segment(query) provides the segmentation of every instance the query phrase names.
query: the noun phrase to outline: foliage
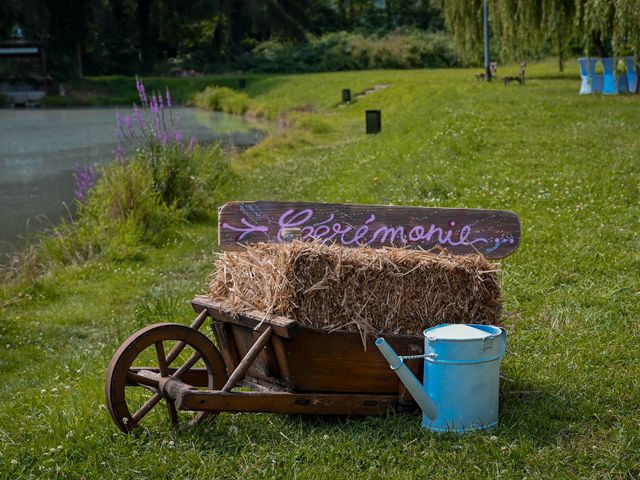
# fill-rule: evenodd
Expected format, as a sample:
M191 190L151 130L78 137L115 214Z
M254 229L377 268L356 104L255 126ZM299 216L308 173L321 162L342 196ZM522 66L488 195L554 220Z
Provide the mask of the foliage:
M639 112L634 97L579 96L578 65L570 64L565 75L557 75L555 64L529 64L530 78L522 89L475 82L472 70L343 72L269 77L250 84L252 97L273 112L309 103L336 133L305 138L307 144L294 148L263 149L257 158L251 149L232 165L237 177L216 189L219 199L268 199L510 209L521 215L523 232L521 249L501 262L509 339L501 380L500 423L496 430L460 436L434 434L421 429L417 413L342 419L248 413L221 413L214 422L187 431L170 428L166 409L157 408L149 428L128 436L118 432L104 406L104 371L115 350L134 330L154 321L176 321L188 325L195 316L188 302L201 288L215 260L216 222L184 224L175 240L155 247L139 245L144 261L96 259L92 262L55 271L24 289L7 293L0 287L0 363L3 367L0 402L0 477L7 478L243 478L445 478L456 479L483 478L635 478L640 470L640 401L638 394L639 290L640 173L637 166ZM347 85L357 91L383 82L391 86L338 109L340 86ZM383 131L377 135L363 134L364 109L383 109Z
M7 0L0 5L0 39L5 38L16 24L21 26L27 38L47 42L49 69L56 80L67 80L87 74L91 75L149 73L154 71L179 75L196 71L214 71L235 69L243 64L239 60L258 44L267 41L306 43L309 35L319 36L340 30L377 34L404 27L432 30L442 29L442 19L438 2L407 0L358 0L336 2L332 0L234 0L194 0L187 2L175 0L33 0Z
M640 8L637 0L620 0L608 2L597 0L582 0L577 3L576 19L575 17L577 35L585 49L594 49L601 55L613 53L619 56L632 54L640 55Z
M315 38L304 44L286 43L271 41L260 43L245 59L245 68L260 72L308 72L373 69L441 67L457 65L458 61L446 36L442 34L398 30L379 38L341 32L328 34Z
M193 101L196 106L203 109L218 111L235 114L245 114L249 108L249 99L247 93L239 92L227 87L208 86L203 91L196 94Z
M600 0L496 0L489 2L489 13L494 55L503 60L518 60L536 58L548 53L554 48L562 58L569 45L574 45L580 51L601 56L637 54L640 48L640 11L637 0L604 1ZM482 52L482 0L448 0L443 4L447 26L451 30L454 41L466 63L479 62Z

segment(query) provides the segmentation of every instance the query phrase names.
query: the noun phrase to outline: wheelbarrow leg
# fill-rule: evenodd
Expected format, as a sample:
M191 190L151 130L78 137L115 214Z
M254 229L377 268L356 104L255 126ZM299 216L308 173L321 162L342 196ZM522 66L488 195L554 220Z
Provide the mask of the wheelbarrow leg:
M243 377L247 370L260 353L270 339L273 333L273 329L270 325L259 337L232 373L222 389L223 392L230 392L239 380Z

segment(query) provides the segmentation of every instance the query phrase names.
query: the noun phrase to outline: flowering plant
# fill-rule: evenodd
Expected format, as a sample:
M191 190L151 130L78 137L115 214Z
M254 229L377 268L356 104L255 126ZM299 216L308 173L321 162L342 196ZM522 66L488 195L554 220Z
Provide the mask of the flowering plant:
M77 163L73 175L75 183L75 188L74 195L78 202L83 204L86 203L88 192L96 184L97 175L94 167L89 165L81 166Z
M123 163L128 157L127 145L132 145L148 153L152 152L156 153L160 150L177 148L189 153L194 147L196 138L192 136L187 146L184 142L184 138L181 128L181 119L179 114L174 115L171 93L167 87L164 97L161 93L153 93L149 96L142 81L136 75L136 86L142 109L134 103L131 114L122 115L118 110L116 114L117 127L115 131L116 144L115 157L119 163Z
M148 94L144 85L140 78L136 77L136 86L141 106L134 104L131 113L123 115L118 111L116 115L117 127L115 131L116 142L115 159L120 165L128 161L131 149L135 151L135 159L146 163L152 176L153 188L167 205L175 205L178 209L189 205L195 188L193 154L196 141L192 136L188 143L184 141L184 135L181 129L181 119L179 114L174 113L171 93L167 87L164 95L158 92Z

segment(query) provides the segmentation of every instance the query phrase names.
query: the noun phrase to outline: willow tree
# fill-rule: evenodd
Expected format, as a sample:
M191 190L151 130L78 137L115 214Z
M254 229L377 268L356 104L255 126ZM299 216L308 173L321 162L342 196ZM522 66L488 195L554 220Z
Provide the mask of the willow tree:
M561 70L566 42L572 34L575 12L575 2L581 0L489 0L489 14L493 50L502 60L518 60L539 56L549 51L552 47L558 50ZM482 0L444 0L445 21L464 60L469 63L477 61L481 52L482 32Z
M585 53L603 56L640 55L640 0L489 0L493 50L504 60L522 59L543 55L551 48L557 50L561 71L566 47L570 40L575 40ZM446 23L464 60L469 63L479 60L482 50L482 0L443 0Z
M581 45L588 52L595 51L598 55L603 56L612 54L620 56L640 53L640 2L636 0L617 0L613 1L591 0L576 0L577 7L575 22Z

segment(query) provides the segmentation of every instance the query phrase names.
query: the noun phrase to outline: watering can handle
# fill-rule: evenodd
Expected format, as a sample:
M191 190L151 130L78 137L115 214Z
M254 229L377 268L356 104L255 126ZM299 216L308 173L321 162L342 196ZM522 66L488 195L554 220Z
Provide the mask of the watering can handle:
M501 331L500 337L501 339L502 344L500 353L500 357L504 356L505 352L506 352L507 338L507 331L504 327L499 327Z
M507 331L502 327L497 327L502 332L498 335L495 335L487 337L483 339L483 350L487 350L492 349L495 341L499 338L501 343L500 351L499 355L500 359L504 354L506 350L506 343Z

